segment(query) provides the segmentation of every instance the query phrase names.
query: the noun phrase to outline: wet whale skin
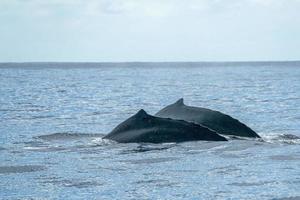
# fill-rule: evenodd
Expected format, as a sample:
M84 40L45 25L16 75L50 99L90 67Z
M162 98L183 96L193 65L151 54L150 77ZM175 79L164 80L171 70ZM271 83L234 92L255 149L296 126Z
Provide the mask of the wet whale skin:
M197 124L191 123L181 120L177 120L161 118L149 115L144 110L140 110L138 113L126 120L120 124L107 135L103 138L116 141L122 143L158 143L177 142L194 141L198 140L215 141L226 141L226 139L215 132L205 127L203 127Z
M154 115L154 116L165 118L169 118L188 121L188 122L192 122L209 128L210 129L215 131L220 134L225 135L231 135L235 136L244 137L261 138L258 134L250 128L241 122L235 119L230 116L220 112L205 108L198 107L194 107L185 105L183 99L179 99L176 103L170 105L164 108Z

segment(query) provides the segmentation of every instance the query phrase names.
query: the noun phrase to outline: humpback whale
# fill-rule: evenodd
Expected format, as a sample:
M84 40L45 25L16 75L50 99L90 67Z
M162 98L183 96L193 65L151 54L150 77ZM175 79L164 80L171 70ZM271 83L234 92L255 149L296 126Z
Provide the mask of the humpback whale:
M230 116L225 114L218 111L212 110L205 108L197 107L193 107L185 105L182 97L176 102L164 108L155 114L155 116L165 118L169 118L188 121L188 122L192 122L209 128L210 129L215 131L220 134L225 135L229 135L242 137L246 137L261 138L257 133L241 122L235 119Z
M181 120L176 120L163 118L152 116L148 114L142 109L137 113L120 124L115 128L107 135L102 139L108 139L116 141L122 143L160 143L177 142L194 141L198 140L215 141L227 141L227 139L213 131L207 128L200 125L188 122Z

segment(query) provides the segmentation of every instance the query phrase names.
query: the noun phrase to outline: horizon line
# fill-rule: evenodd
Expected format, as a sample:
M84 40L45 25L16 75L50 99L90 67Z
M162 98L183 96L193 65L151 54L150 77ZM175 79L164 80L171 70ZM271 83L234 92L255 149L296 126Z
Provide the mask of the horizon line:
M36 63L81 63L85 63L89 64L89 63L93 64L97 63L110 64L122 64L129 63L127 64L134 63L271 63L296 62L300 62L300 58L299 60L259 60L245 61L247 60L241 61L14 61L4 62L0 62L0 64L17 64Z

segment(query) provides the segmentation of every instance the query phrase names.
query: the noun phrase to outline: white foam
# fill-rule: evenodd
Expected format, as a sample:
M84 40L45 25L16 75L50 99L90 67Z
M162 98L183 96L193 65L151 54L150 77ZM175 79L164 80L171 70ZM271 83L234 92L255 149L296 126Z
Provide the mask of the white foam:
M265 142L267 142L277 144L300 144L300 137L296 135L292 134L288 134L272 133L262 133L260 134Z

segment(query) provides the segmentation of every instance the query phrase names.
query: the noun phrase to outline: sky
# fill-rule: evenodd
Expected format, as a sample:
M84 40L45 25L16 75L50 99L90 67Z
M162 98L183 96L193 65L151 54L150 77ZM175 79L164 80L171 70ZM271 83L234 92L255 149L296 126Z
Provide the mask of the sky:
M300 0L0 0L0 62L46 62L50 61L65 62L100 62L163 61L257 61L280 60L300 60Z

